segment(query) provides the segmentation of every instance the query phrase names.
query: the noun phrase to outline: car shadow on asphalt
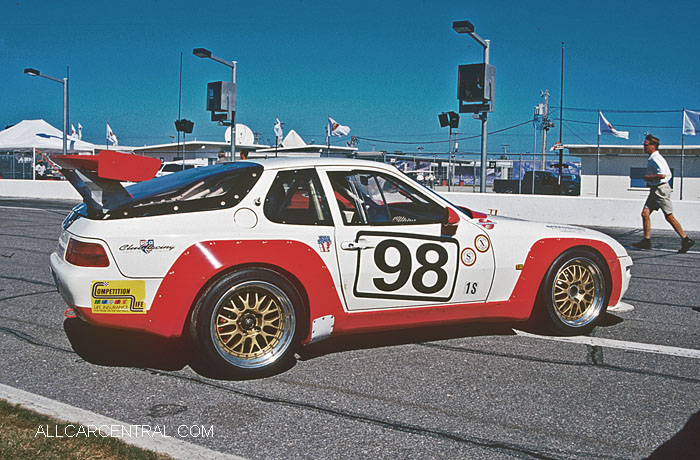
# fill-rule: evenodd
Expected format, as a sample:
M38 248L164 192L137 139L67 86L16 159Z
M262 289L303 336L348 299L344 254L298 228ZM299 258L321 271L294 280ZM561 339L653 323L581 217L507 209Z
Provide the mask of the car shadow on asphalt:
M205 377L221 380L241 380L210 368L195 356L188 341L184 339L168 339L140 332L120 330L95 326L76 318L64 319L64 330L74 351L87 362L100 366L146 368L167 371L177 371L189 366L197 373ZM374 332L358 333L328 338L322 341L302 347L298 354L301 362L327 355L355 350L379 348L474 337L493 336L515 336L514 328L536 334L544 333L536 321L523 322L489 323L465 323ZM615 315L608 313L600 320L599 327L609 327L621 323L623 319ZM267 377L285 372L295 365L293 359L286 366L276 369L268 375L259 375L255 378Z
M326 355L354 350L379 348L470 337L515 335L513 329L517 323L465 323L443 326L425 327L366 333L351 334L335 337L331 337L323 341L305 346L299 352L300 360L304 361ZM516 327L522 327L524 323L518 323Z
M164 370L180 370L189 364L190 358L186 345L182 339L167 339L144 333L104 328L91 325L77 318L70 318L63 321L64 329L73 349L81 358L90 363L103 366L149 368Z
M514 328L534 334L548 335L536 317L527 321L521 322L487 323L466 323L443 326L425 327L366 333L351 334L329 338L320 342L311 344L302 348L299 353L299 360L304 361L330 354L345 352L353 350L378 348L473 337L494 336L515 336ZM611 313L606 313L600 320L597 327L611 327L621 323L624 319Z
M245 380L249 378L262 378L285 372L295 365L293 360L276 367L268 373L260 373L254 377L231 376L225 369L212 368L196 355L189 340L183 338L169 339L141 332L120 330L95 326L76 318L64 319L64 330L74 351L85 361L99 366L141 368L164 371L179 371L188 366L198 374L204 377L220 380Z

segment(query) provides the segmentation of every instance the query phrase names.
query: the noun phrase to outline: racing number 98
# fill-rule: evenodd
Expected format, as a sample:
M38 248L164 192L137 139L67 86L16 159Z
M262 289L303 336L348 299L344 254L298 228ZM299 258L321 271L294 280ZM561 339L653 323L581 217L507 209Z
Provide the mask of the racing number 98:
M432 294L438 292L444 288L448 280L448 273L442 268L448 261L448 254L445 248L435 243L425 243L419 246L416 253L416 259L420 265L411 278L412 268L412 258L409 248L403 243L397 240L388 239L378 244L374 252L374 261L376 265L382 272L390 274L398 273L398 276L394 282L388 282L383 278L373 278L373 282L376 288L386 292L399 290L411 279L412 286L417 291L424 294ZM390 265L387 259L387 252L392 248L399 252L399 261L394 265ZM436 273L437 281L431 286L425 286L423 277L430 272ZM430 252L436 252L439 258L434 262L429 262L427 258Z

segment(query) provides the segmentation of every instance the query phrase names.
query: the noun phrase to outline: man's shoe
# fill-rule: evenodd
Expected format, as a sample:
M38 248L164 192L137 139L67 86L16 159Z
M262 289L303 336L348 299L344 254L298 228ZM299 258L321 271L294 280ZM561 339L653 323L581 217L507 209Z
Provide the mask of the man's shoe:
M687 252L695 243L696 242L688 237L685 237L682 241L682 243L681 248L677 252L682 254Z
M651 243L650 239L645 238L636 243L633 243L632 246L639 249L651 249Z

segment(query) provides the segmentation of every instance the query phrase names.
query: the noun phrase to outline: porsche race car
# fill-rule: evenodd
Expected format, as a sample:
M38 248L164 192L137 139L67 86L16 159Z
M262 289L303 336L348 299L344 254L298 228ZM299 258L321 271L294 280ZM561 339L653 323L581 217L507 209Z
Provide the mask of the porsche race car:
M72 315L102 327L136 330L164 337L188 337L207 364L236 377L264 376L291 363L298 347L336 335L469 321L523 321L533 317L557 334L586 334L598 323L609 305L616 305L628 288L632 261L620 243L598 232L573 226L538 223L486 215L453 204L389 165L353 159L316 158L240 161L187 170L152 179L160 163L149 158L104 151L93 157L67 155L55 160L84 199L64 221L58 245L49 261L55 282Z

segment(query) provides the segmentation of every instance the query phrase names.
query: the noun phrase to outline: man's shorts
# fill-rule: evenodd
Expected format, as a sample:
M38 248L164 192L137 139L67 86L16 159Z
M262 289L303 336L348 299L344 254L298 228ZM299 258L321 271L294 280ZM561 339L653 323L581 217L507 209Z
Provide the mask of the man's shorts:
M672 188L666 183L656 186L651 186L649 195L645 203L645 207L650 209L650 211L661 209L666 216L673 213L671 200Z

